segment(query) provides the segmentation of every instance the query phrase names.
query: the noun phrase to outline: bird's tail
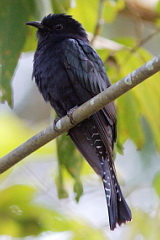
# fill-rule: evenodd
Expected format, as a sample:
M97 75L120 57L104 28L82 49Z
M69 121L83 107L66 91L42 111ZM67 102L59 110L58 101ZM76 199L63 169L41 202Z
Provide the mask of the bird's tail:
M122 223L126 223L127 221L131 221L132 216L131 213L131 212L124 198L122 193L118 182L116 176L113 163L112 164L111 166L110 161L111 160L103 159L102 157L101 163L103 171L103 176L102 178L105 191L106 198L108 210L109 217L110 229L113 230L116 226L116 224L121 225Z

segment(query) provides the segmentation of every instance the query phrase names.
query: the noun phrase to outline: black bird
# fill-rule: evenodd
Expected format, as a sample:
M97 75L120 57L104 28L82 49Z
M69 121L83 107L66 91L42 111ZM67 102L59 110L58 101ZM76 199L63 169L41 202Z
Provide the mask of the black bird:
M51 14L43 18L41 22L28 22L27 24L37 28L38 45L34 57L34 64L33 75L40 91L46 101L49 101L59 117L63 117L73 108L82 104L107 88L111 85L107 75L102 61L98 55L91 47L87 38L87 34L81 24L69 15L61 14ZM131 212L122 194L119 184L117 180L116 173L113 161L113 149L116 138L116 113L114 103L110 103L101 110L75 127L69 130L69 135L74 143L85 158L98 175L102 177L106 197L109 216L110 229L113 231L117 223L120 225L131 220Z

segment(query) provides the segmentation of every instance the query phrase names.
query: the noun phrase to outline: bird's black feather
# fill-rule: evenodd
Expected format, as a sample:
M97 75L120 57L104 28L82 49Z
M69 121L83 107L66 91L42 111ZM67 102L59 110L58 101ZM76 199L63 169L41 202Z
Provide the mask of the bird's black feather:
M33 75L39 89L45 100L49 102L55 110L59 117L66 115L68 111L74 107L82 104L110 86L110 82L104 68L102 61L98 55L89 45L86 33L80 23L75 20L70 16L63 14L50 14L43 19L41 23L35 24L31 22L27 24L38 28L38 44L34 59L34 66ZM116 138L116 113L114 103L112 102L106 106L100 111L76 126L69 131L69 135L74 143L85 158L98 175L102 177L106 197L109 216L110 228L113 230L116 226L131 220L131 212L123 196L117 180L113 159L113 149Z

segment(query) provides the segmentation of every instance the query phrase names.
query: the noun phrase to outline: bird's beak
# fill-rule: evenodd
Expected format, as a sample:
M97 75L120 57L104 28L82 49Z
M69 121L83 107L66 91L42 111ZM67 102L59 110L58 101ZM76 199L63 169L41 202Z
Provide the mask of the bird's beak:
M24 24L29 25L37 28L38 29L42 29L43 28L43 24L42 26L41 22L35 21L31 21Z

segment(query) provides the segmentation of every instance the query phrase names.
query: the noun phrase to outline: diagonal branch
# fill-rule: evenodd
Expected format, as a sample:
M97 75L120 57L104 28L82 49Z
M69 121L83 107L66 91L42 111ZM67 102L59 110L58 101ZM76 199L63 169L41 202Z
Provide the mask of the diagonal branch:
M73 115L73 120L75 125L82 121L101 109L106 105L131 89L146 79L159 71L160 71L160 55L155 57L151 60L122 79L117 82L113 85L104 91L74 110ZM27 156L58 136L67 131L73 127L67 115L59 120L56 124L56 132L52 125L43 130L15 149L0 159L0 173L2 173L14 165Z

